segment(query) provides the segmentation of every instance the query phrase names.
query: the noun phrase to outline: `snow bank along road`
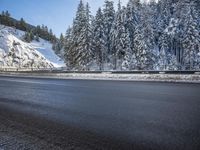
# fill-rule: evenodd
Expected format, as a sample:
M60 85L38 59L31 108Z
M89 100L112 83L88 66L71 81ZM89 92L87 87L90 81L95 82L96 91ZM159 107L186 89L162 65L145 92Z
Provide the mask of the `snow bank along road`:
M38 72L32 71L34 72L0 72L0 76L12 76L36 78L38 77L41 78L45 78L64 79L70 79L97 80L111 80L130 81L150 81L167 82L171 82L190 83L200 83L200 75L199 73L191 74L161 74L152 74L144 73L146 74L133 73L129 73L123 72L125 73L111 72L101 72L103 73L95 72L74 72L62 73L43 71Z
M134 149L138 150L143 149L147 150L151 149L156 150L199 150L200 146L200 84L163 83L145 82L107 81L83 80L66 80L16 77L0 77L0 149L6 150L19 149L49 149L47 150L72 149L85 150L89 149L94 150L118 150L130 150Z

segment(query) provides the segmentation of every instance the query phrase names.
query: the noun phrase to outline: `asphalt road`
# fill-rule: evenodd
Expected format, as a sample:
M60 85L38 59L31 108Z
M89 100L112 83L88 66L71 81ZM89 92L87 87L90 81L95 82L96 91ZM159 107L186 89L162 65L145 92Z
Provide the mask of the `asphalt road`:
M25 149L36 150L44 149L53 150L62 149L85 150L89 149L94 150L130 150L151 150L166 150L200 150L200 84L163 83L155 82L137 82L115 81L76 80L43 79L39 78L9 77L1 76L0 79L0 149L7 150Z

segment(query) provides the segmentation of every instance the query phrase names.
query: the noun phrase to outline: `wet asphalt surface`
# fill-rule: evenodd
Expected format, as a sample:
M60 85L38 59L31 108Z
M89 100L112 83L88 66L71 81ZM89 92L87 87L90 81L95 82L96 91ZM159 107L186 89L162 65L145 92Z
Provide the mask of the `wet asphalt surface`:
M200 150L200 84L167 83L151 82L106 81L84 80L68 80L50 79L0 76L0 149L7 150L39 150L43 149L52 150L116 150L158 150Z

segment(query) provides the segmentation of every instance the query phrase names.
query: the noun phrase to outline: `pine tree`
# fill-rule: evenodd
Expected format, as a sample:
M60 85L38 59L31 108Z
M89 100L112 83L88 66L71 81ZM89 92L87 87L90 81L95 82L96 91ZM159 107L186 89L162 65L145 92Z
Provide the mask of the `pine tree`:
M60 46L60 50L64 48L64 42L65 40L63 34L61 33L59 40Z
M140 0L129 0L129 1L126 8L126 17L124 21L125 21L125 25L128 30L130 38L130 42L132 50L134 46L134 38L136 27L140 22L141 9L141 5Z
M195 55L196 56L199 50L199 44L200 40L199 31L198 19L198 14L196 11L194 3L189 0L182 0L184 1L179 1L178 6L179 7L181 7L181 9L179 9L177 13L178 17L180 17L179 26L179 32L181 39L180 38L181 43L181 47L183 51L183 56L182 60L184 67L184 69L190 70L195 69L196 63Z
M166 55L167 55L167 61L168 59L167 63L167 67L166 70L170 70L175 71L179 69L179 62L178 64L177 59L175 55L171 53L168 52Z
M130 36L128 31L125 26L125 21L126 10L123 6L123 8L121 8L121 4L119 0L118 6L118 10L116 14L114 22L112 27L111 34L111 50L113 58L113 63L114 67L113 68L114 70L118 68L121 70L122 70L122 64L124 64L123 67L124 68L126 63L126 66L130 66L130 64L127 64L131 62L131 60L130 58L132 55L131 45ZM127 54L130 54L131 56L129 57L128 58Z
M38 43L40 40L39 41L39 36L40 35L36 34L35 39Z
M112 26L110 35L111 39L111 51L110 53L112 57L113 69L115 70L117 69L117 65L118 61L117 63L119 57L122 58L119 55L123 53L124 53L124 49L122 48L124 43L122 43L122 35L124 31L124 26L123 22L124 18L123 19L124 15L122 13L121 6L121 2L119 1L118 5L118 9L115 16L115 19Z
M5 17L5 13L6 12L2 11L0 17L0 24L4 24Z
M93 52L92 43L93 38L92 35L91 18L92 17L91 15L89 3L87 3L86 5L85 16L86 14L85 30L83 34L84 40L85 38L85 43L83 43L83 47L85 48L83 52L83 54L86 56L82 58L83 62L84 69L87 69L88 71L90 63L93 61L93 56L94 56Z
M92 58L91 41L91 35L92 35L91 31L90 20L91 18L89 8L89 7L88 3L86 7L85 7L82 0L81 0L77 10L76 17L74 21L72 32L72 38L73 40L71 53L72 53L73 60L72 64L74 67L75 68L81 70L85 70L89 69L88 67L90 64Z
M24 41L30 43L31 41L31 37L29 32L26 32L24 36Z
M19 27L21 30L26 31L27 31L27 27L26 23L22 17L20 20Z
M7 10L5 13L5 16L10 17L10 14Z
M136 62L137 69L142 70L146 68L147 54L147 46L145 42L144 36L142 32L142 27L143 26L140 25L136 26L136 28L134 42L134 50L136 51L136 55L137 63Z
M195 56L196 56L199 50L200 37L199 32L198 19L197 21L198 16L196 11L192 2L190 2L188 10L186 16L186 22L184 23L188 24L185 26L185 31L183 37L183 51L184 49L183 59L184 65L189 65L188 67L186 66L186 69L190 69L190 70L194 69L197 64L195 64L196 62Z
M30 39L30 41L34 40L34 36L33 31L30 31L29 33Z
M7 11L4 12L3 10L0 16L0 23L5 25L8 26L13 26L14 24L10 17L11 17L9 12Z
M111 54L111 45L110 32L114 21L115 15L114 5L113 1L105 0L104 9L103 8L104 21L103 19L104 25L104 32L106 39L106 46L107 56ZM107 61L109 61L108 59L107 57Z
M157 21L158 23L158 31L160 34L166 29L169 24L171 17L172 19L172 14L171 10L173 9L173 5L172 0L160 0L162 1L158 1L158 13L157 11L158 15Z
M93 49L95 56L96 61L98 66L99 66L99 70L104 70L104 65L106 58L106 54L107 54L105 50L106 45L105 44L105 35L104 31L103 14L101 8L99 8L95 17L94 21L93 34L93 38L94 36L93 40L92 45L93 43Z
M158 69L161 70L166 70L167 68L168 62L167 53L169 52L169 48L168 37L165 33L163 33L159 40L160 48L158 59Z
M144 48L141 51L140 49L139 56L141 57L139 61L142 66L143 69L149 70L153 70L156 64L157 60L156 56L155 43L155 37L153 25L154 21L152 17L152 12L151 8L147 5L143 5L143 11L142 11L140 24L138 25L136 29L135 38L138 38L137 35L139 32L139 39L141 43L139 44L145 44L140 46ZM134 42L134 45L138 43ZM137 30L141 30L142 31L137 31ZM137 48L136 51L138 52Z
M121 36L121 43L123 43L122 45L122 49L125 51L120 51L119 59L121 57L122 57L121 59L123 58L121 66L121 71L122 69L125 70L134 70L136 67L136 55L134 54L132 48L131 50L131 46L130 42L131 44L129 33L127 29L123 28L124 31L123 32Z
M3 10L1 14L3 16L5 16L5 12Z
M69 69L73 69L73 58L71 54L72 54L72 29L73 28L69 27L66 32L65 36L64 49L64 58L66 65Z

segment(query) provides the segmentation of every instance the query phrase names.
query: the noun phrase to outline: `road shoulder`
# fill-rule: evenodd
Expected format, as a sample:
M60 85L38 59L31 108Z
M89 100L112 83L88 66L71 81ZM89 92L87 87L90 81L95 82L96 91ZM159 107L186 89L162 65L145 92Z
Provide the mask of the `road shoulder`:
M10 72L0 72L0 76L22 77L39 78L45 78L64 79L74 79L93 80L109 80L128 81L146 81L161 82L188 83L200 83L200 75L198 74L121 74L101 73L30 73Z

